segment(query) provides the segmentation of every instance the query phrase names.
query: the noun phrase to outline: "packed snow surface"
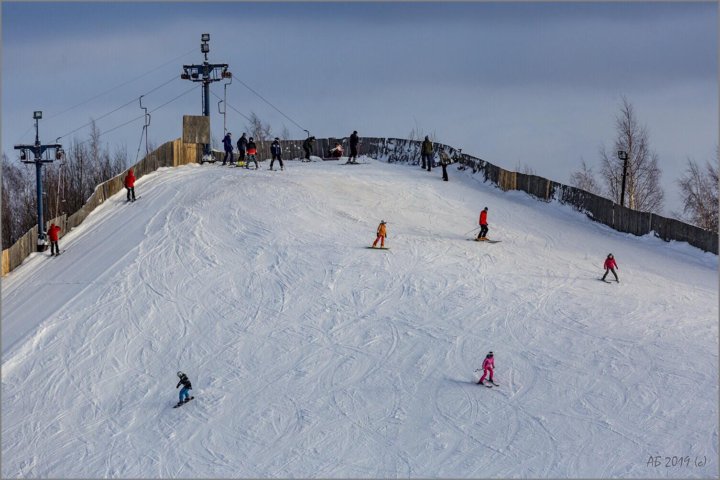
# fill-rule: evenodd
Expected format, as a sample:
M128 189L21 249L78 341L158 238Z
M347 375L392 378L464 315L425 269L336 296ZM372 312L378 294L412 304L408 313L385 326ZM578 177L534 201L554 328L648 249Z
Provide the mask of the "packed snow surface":
M120 191L59 242L66 251L58 258L36 253L2 281L2 477L315 477L328 478L455 477L718 477L718 257L684 244L618 233L559 203L542 203L520 192L503 192L476 175L450 168L450 182L440 181L440 172L364 159L365 165L345 166L337 162L287 162L285 172L258 171L210 165L163 169L137 181L138 201L129 205ZM497 388L477 386L475 372L489 350L495 351ZM468 241L484 206L489 206L490 237L502 242L493 244ZM188 373L196 400L176 410L178 369ZM599 282L605 256L612 251L617 259L621 284ZM381 219L388 221L388 250L368 250ZM668 466L664 457L683 457L683 466Z

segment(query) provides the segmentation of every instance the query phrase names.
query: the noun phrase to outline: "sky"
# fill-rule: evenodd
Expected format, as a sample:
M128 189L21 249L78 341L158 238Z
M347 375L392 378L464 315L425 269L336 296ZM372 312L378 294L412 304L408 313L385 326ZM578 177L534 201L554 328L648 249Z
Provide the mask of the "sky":
M689 158L702 164L714 158L718 140L717 2L603 3L347 3L201 3L184 2L138 3L36 3L2 2L2 152L14 157L13 144L34 142L32 111L42 109L41 142L87 140L90 119L94 119L110 149L126 148L132 162L140 151L143 122L138 97L150 110L149 140L157 145L181 136L182 114L202 114L200 85L179 78L183 64L202 63L200 35L210 33L210 63L228 63L235 80L225 88L220 81L211 86L211 119L214 138L222 138L223 120L218 102L227 94L225 123L235 138L247 127L247 118L253 111L279 135L286 127L291 138L304 138L306 129L318 137L345 137L355 130L362 136L407 138L413 130L432 135L436 140L510 170L532 169L535 173L566 184L583 161L598 172L601 146L613 150L616 117L623 95L633 104L639 122L648 128L651 147L658 155L666 198L666 215L682 210L676 184Z

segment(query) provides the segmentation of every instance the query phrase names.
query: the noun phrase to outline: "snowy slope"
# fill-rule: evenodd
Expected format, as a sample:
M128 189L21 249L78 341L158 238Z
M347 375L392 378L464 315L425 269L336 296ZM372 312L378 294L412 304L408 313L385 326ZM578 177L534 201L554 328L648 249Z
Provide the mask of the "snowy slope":
M161 170L138 181L136 188L142 199L128 206L121 191L60 242L67 252L55 259L37 254L2 281L2 477L550 477L709 477L718 476L718 257L694 248L615 232L562 205L541 203L520 192L504 192L452 167L450 182L439 181L440 173L371 161L366 165L288 162L286 172L255 171L207 165ZM495 351L498 388L488 389L472 383L486 351ZM494 245L466 241L483 206L489 206L490 237L503 241ZM177 399L176 370L188 372L197 400L179 409L170 408ZM600 283L601 264L609 251L618 259L621 284ZM368 251L380 219L387 219L390 251ZM689 457L692 466L647 466L650 455Z

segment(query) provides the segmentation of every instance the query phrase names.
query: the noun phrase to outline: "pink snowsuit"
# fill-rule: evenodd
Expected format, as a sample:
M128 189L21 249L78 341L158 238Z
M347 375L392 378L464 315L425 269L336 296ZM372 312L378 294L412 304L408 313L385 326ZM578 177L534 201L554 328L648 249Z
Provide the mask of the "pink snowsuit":
M489 372L489 379L492 383L493 379L494 361L494 356L489 358L485 358L482 366L483 370L483 374L479 382L483 382L488 374Z

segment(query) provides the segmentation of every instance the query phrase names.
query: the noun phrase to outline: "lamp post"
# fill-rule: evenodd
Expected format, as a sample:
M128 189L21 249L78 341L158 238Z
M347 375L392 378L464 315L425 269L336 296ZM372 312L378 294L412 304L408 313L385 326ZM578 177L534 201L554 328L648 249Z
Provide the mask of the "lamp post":
M44 163L53 163L53 158L46 156L43 158L45 151L51 149L55 151L54 158L60 160L64 153L61 144L50 144L44 145L39 142L39 126L38 122L42 117L42 111L34 111L33 116L35 123L36 136L34 145L23 144L14 146L14 150L21 150L20 160L24 163L34 163L36 167L37 218L38 224L37 252L41 252L45 250L47 243L45 237L45 231L43 223L43 205L42 196L43 192L42 185L42 167ZM29 161L28 157L28 151L33 152L34 159Z
M183 72L181 75L181 79L189 80L203 83L203 115L210 118L209 85L213 82L228 78L232 78L232 74L228 70L228 64L209 64L208 59L210 34L204 32L201 36L201 53L204 54L205 60L203 64L183 65ZM210 161L211 154L209 144L203 144L203 161Z
M623 171L622 175L621 196L621 206L624 206L624 201L626 185L626 181L628 161L628 155L626 151L620 151L617 152L618 159L623 160Z

